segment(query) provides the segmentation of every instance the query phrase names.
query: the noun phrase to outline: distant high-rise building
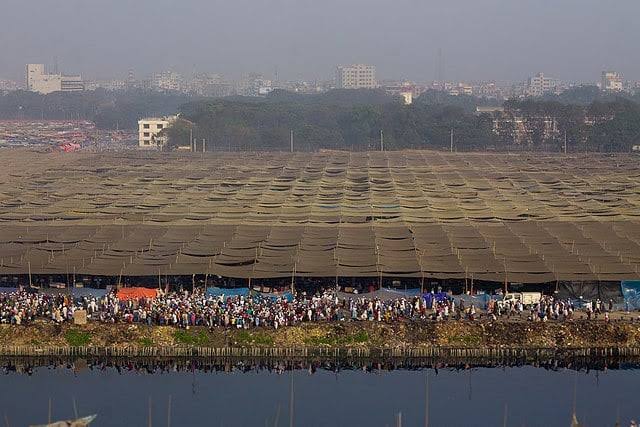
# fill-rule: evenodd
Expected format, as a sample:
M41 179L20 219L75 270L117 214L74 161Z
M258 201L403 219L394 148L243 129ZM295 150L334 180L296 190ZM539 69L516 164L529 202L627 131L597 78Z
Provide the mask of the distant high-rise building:
M60 91L70 92L73 91L83 91L85 87L81 76L77 75L72 76L60 74L47 74L43 64L28 64L26 67L26 80L27 90L44 94Z
M539 73L534 76L528 79L527 86L527 95L535 97L541 96L549 92L554 92L559 82L555 79L550 78L546 77L543 73Z
M153 89L161 91L181 91L183 84L183 79L181 75L175 72L171 71L163 71L165 72L155 73L152 77L151 84Z
M617 72L611 71L603 71L601 78L601 90L614 92L618 92L623 90L623 80L621 74Z
M342 66L338 66L336 72L336 87L343 89L359 89L361 88L372 89L377 87L376 74L376 66L360 64L352 64L354 65Z
M129 69L127 78L126 82L126 86L129 88L132 88L136 86L136 82L134 70L133 69Z

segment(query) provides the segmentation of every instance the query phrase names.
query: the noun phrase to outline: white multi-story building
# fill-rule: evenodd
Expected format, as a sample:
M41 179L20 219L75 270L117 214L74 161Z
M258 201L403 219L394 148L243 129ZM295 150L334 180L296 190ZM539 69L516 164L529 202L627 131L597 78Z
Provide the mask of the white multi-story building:
M83 91L85 88L81 75L76 75L50 74L46 73L45 68L43 64L28 64L26 67L26 78L27 90L44 94L47 94L60 91L68 92L75 91Z
M376 77L376 69L374 65L354 64L353 65L343 66L338 66L336 72L336 87L343 89L359 89L363 88L368 89L372 89L378 87Z
M621 74L617 72L611 71L603 71L601 78L601 90L615 92L619 92L623 90L623 79Z
M160 133L177 120L177 116L167 116L169 117L155 118L145 118L138 121L139 129L139 148L148 149L161 149L167 142L167 136Z
M526 92L528 96L537 97L541 96L549 92L554 92L559 82L555 79L550 78L546 77L543 73L539 73L534 76L528 79L527 84Z

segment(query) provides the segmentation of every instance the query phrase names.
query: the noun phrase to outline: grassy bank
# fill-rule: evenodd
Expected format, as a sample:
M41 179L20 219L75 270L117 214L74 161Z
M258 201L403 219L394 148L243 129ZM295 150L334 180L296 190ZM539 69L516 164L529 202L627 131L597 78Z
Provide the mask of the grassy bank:
M618 321L610 323L590 321L535 323L516 321L478 322L462 322L452 321L439 323L407 323L385 324L365 322L320 324L306 324L278 329L252 329L248 330L193 328L188 330L169 327L152 327L136 325L91 323L83 326L37 323L26 326L0 325L0 347L21 346L46 347L76 347L83 346L106 347L237 347L248 348L265 347L288 348L375 348L379 349L412 348L418 349L444 347L465 348L549 348L640 347L640 322Z

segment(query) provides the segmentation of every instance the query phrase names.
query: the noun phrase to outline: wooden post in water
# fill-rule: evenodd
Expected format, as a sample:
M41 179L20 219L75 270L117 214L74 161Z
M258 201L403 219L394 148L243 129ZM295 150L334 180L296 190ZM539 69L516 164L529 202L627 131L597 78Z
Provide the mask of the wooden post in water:
M428 369L426 375L425 396L425 418L424 423L425 427L429 427L429 374Z
M293 427L294 425L294 372L292 368L290 378L290 392L289 413L289 427Z
M170 427L171 425L171 405L172 397L170 394L168 398L167 418L167 427Z
M148 405L148 427L152 427L152 400L151 396L149 396Z

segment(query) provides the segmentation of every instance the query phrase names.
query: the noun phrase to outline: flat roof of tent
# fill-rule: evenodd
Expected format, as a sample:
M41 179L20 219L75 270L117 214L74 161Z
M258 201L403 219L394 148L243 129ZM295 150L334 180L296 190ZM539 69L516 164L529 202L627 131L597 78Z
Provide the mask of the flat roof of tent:
M539 153L510 154L446 153L429 151L284 153L158 153L154 152L48 153L25 150L1 150L3 167L0 171L0 274L76 274L137 276L203 274L248 278L288 277L292 275L314 277L402 277L488 280L502 282L542 283L558 280L631 280L640 278L640 170L637 157L626 155L590 155L564 156Z

